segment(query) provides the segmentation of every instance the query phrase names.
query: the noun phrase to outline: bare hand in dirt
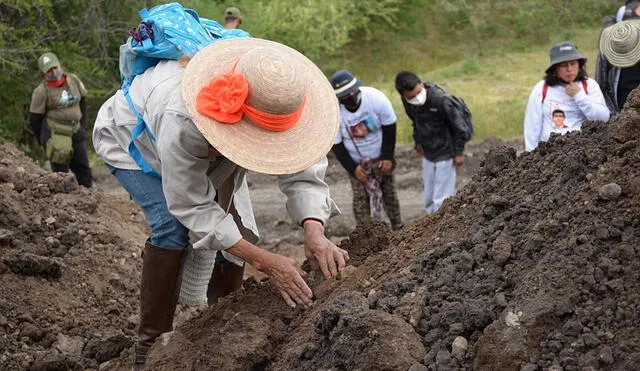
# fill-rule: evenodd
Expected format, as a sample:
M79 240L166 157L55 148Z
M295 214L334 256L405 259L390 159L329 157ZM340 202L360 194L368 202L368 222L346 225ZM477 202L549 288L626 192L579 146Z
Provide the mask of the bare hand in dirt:
M358 165L355 170L354 173L354 175L360 182L365 183L366 183L368 179L368 175L366 173L364 169L361 165Z
M570 82L572 83L567 84L565 90L566 94L572 97L579 93L580 91L580 87L574 82Z
M289 306L294 307L298 304L311 305L313 294L303 278L306 274L303 270L299 268L294 259L275 254L259 248L243 239L226 250L226 251L244 260L261 272L269 276L274 282L280 293L285 301Z
M388 160L380 160L378 164L379 168L381 169L382 173L387 173L392 170L393 165L392 161Z
M306 283L303 278L306 274L303 270L298 267L294 259L282 256L274 253L266 252L259 267L260 271L268 275L274 282L280 293L288 306L294 307L298 304L308 305L312 305L313 292Z
M326 279L338 276L344 269L346 262L349 258L348 252L338 247L325 236L324 231L324 227L320 222L313 220L306 220L303 225L305 232L305 254L314 269L319 268Z
M423 157L424 155L424 153L422 147L418 145L416 145L414 149L415 149L416 153L419 157Z
M465 159L464 155L458 155L460 156L455 156L453 159L453 163L454 167L458 167L464 164Z

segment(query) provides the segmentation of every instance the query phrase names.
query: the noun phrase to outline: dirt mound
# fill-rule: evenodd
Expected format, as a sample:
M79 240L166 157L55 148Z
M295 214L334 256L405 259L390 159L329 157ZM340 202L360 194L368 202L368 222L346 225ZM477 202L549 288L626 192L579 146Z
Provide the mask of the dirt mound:
M317 299L311 308L288 308L268 281L246 280L243 290L198 313L155 344L149 359L149 369L278 369L544 370L634 370L640 362L640 117L640 93L633 92L626 110L606 124L585 123L583 132L554 137L534 152L517 156L517 150L498 141L478 168L482 156L471 156L467 170L477 175L436 214L412 220L402 231L392 232L373 224L358 230L340 243L353 258L341 279L325 281L314 271L307 276ZM78 188L71 175L52 174L37 167L9 143L0 144L0 370L130 369L129 357L137 323L141 243L148 232L141 213L127 198L110 197L101 191ZM264 217L266 248L283 249L289 244L300 251L301 231L286 221L285 210ZM410 148L399 148L397 181L401 194L418 196L421 189L419 164ZM349 199L348 187L336 189L335 184L347 185L343 171L333 159L327 180L336 196ZM254 177L254 191L276 191L272 177ZM345 219L332 227L335 236L352 227ZM194 312L180 308L176 324ZM260 210L274 210L271 192L264 205Z
M46 172L37 166L12 145L2 142L0 146L0 324L0 369L7 370L27 369L38 370L96 369L100 363L119 356L122 350L130 348L137 320L138 305L137 300L139 266L139 239L145 232L143 218L131 204L106 197L101 193L79 187L72 176Z
M607 123L585 123L582 133L555 136L536 151L517 157L514 148L499 146L493 149L475 178L437 214L413 221L401 233L376 234L372 228L354 234L342 244L357 258L341 280L326 281L315 284L316 301L310 309L287 309L267 282L256 282L177 329L154 347L150 369L294 369L531 370L638 369L640 362L640 194L639 97L636 91L630 100L628 109Z

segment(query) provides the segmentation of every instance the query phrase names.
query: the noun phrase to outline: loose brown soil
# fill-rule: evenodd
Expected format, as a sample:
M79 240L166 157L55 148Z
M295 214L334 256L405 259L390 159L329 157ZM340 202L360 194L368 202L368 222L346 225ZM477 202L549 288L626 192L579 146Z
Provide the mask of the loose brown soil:
M419 163L408 148L398 148L397 181L407 228L394 233L378 222L354 231L344 171L332 158L327 177L332 193L345 213L328 225L329 235L351 253L351 263L341 279L325 281L312 271L308 279L316 298L313 307L288 309L268 281L251 271L243 289L210 308L179 308L176 331L164 335L151 351L148 370L266 369L481 370L640 370L640 92L631 95L626 109L607 123L586 123L582 132L554 137L534 152L521 154L512 146L495 141L478 146L462 171L463 187L436 215L421 215L421 180ZM49 173L34 165L9 143L0 146L0 370L127 369L137 318L137 295L140 265L139 251L147 232L142 215L106 176L95 191L78 188L72 177ZM292 225L275 194L274 178L250 174L252 195L266 248L302 258L300 229Z

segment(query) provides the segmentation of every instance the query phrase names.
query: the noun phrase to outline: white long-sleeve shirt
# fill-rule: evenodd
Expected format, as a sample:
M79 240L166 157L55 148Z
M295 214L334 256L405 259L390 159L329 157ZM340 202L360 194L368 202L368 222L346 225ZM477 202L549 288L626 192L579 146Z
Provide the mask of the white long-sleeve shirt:
M584 90L581 82L576 82L581 91L572 97L565 93L565 87L560 85L548 86L546 96L543 103L542 95L544 80L537 83L530 94L526 110L524 122L524 132L525 150L530 151L536 148L540 141L547 141L552 133L564 134L571 131L580 130L583 122L587 120L595 120L608 121L610 114L600 88L596 81L590 78L587 81L588 94ZM554 122L553 112L557 110L561 110L564 114L564 122Z

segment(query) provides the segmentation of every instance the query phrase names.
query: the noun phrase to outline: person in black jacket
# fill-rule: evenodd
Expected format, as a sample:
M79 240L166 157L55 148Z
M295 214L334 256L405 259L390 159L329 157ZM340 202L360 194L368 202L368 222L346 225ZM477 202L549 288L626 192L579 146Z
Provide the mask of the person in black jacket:
M372 87L362 87L361 82L346 70L341 70L332 75L331 82L340 104L340 128L333 146L333 151L340 162L350 175L353 197L353 211L358 226L373 219L379 220L382 218L381 209L383 208L391 223L392 229L397 230L404 226L401 219L398 197L395 188L393 173L397 118L390 101L381 91Z
M412 122L414 143L416 151L422 158L425 209L426 213L434 213L440 207L444 200L454 194L456 182L456 167L461 166L465 159L463 153L466 141L470 140L470 134L461 112L457 107L452 97L436 85L421 82L417 75L409 71L401 71L396 77L395 88L401 96L406 113Z

